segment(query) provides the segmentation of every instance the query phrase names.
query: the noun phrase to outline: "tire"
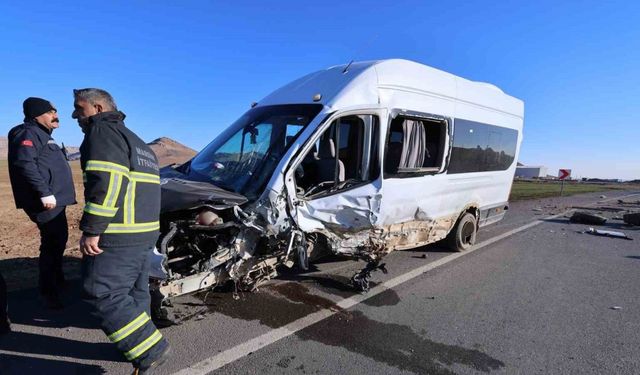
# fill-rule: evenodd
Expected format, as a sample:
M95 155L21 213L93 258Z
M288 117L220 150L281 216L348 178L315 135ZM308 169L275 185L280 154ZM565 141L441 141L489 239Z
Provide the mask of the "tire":
M447 240L448 247L454 251L460 252L465 251L472 247L475 244L477 231L477 225L475 216L470 213L465 213L448 235Z

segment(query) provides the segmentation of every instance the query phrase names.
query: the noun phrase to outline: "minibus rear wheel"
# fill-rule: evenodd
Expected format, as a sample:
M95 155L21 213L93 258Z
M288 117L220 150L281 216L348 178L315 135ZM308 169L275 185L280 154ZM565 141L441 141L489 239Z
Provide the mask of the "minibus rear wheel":
M470 213L465 213L459 221L456 226L449 234L447 238L448 245L452 250L460 252L467 250L475 244L477 231L476 219L474 215Z

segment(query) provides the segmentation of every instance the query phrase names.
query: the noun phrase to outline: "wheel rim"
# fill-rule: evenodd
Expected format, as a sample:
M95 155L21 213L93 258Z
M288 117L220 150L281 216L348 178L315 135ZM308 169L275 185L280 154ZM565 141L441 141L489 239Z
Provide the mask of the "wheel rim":
M474 238L475 230L475 224L472 222L466 222L463 227L461 231L461 241L463 245L472 245L474 241L473 238Z

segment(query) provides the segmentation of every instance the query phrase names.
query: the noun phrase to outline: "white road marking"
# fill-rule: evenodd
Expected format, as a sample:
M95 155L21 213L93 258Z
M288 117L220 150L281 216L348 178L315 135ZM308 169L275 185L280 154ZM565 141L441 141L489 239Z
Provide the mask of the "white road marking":
M207 374L289 336L336 314L339 310L324 309L301 318L282 327L275 329L190 366L175 373L175 375L194 375ZM540 219L479 243L467 251L449 255L396 277L378 285L365 294L343 299L335 304L341 309L348 309L387 290L391 289L420 275L492 244L503 239L553 219L563 216L575 210L570 209L559 214ZM621 199L639 194L632 194L621 197L617 197L605 200Z

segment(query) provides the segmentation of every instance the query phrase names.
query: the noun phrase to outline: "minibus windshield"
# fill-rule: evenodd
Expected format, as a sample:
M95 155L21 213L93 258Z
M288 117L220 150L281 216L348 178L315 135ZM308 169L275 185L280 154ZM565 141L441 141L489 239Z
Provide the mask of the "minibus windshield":
M242 194L251 199L259 195L282 157L296 138L302 131L319 113L323 106L319 104L301 104L297 105L279 105L258 107L251 109L229 127L192 159L187 174L192 179L210 182L217 186L227 190Z

